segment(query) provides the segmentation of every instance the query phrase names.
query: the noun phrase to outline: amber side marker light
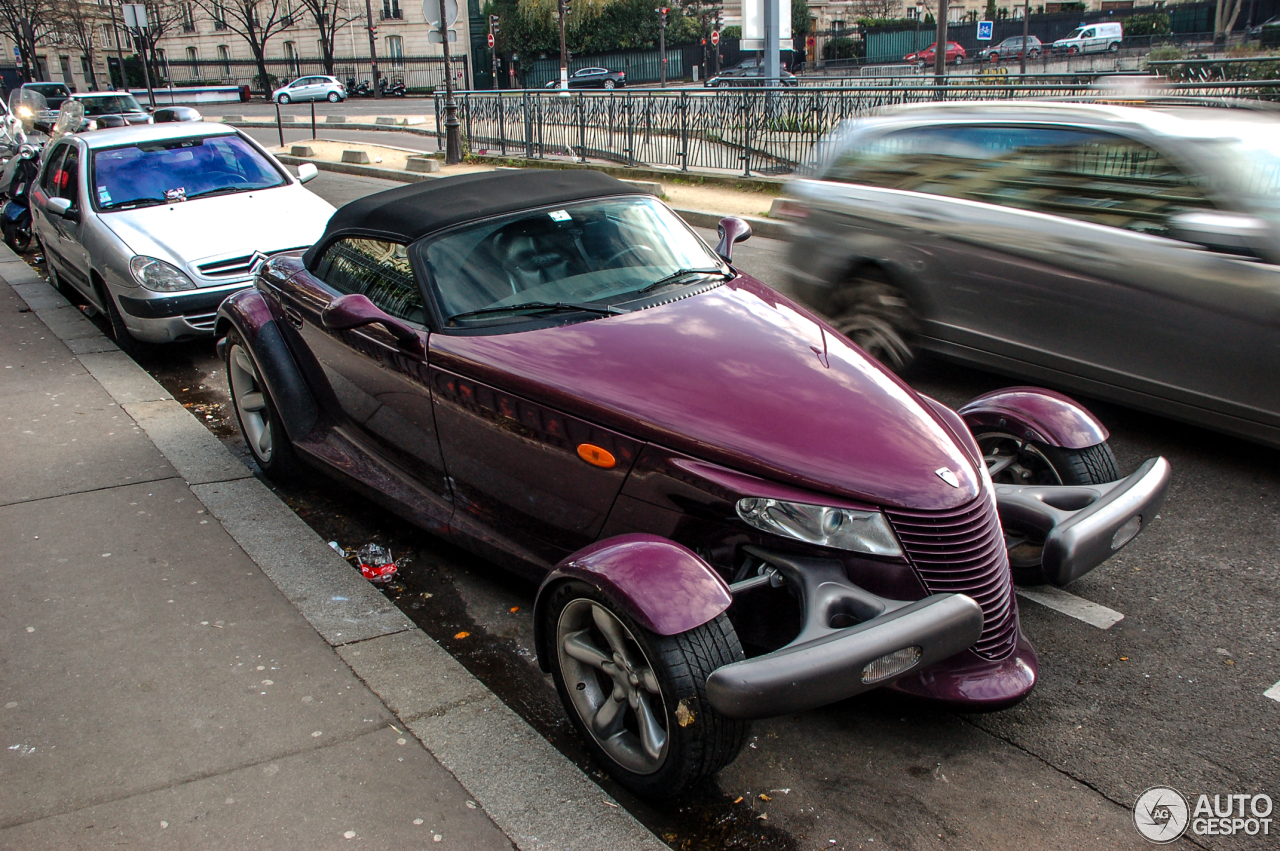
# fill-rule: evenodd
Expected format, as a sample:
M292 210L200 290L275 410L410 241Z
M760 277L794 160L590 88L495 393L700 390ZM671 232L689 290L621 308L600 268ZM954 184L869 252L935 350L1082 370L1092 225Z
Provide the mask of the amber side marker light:
M606 469L614 468L616 461L615 456L603 448L587 443L577 446L577 453L581 459L594 466Z

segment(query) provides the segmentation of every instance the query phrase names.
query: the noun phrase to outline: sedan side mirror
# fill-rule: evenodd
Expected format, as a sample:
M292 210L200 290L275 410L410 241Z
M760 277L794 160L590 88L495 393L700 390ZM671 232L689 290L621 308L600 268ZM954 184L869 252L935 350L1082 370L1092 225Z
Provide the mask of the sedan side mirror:
M363 294L353 293L338 297L321 311L321 322L324 328L331 330L348 330L376 323L382 324L396 339L398 345L407 352L421 356L425 354L421 338L417 331L385 313Z
M1184 213L1172 217L1169 222L1171 234L1174 238L1202 246L1214 251L1239 255L1256 256L1255 246L1267 239L1270 229L1267 222L1259 218L1243 214L1205 211Z
M48 199L45 207L46 211L49 215L56 216L60 218L70 218L68 214L72 205L69 199L58 197Z
M733 245L750 238L752 234L752 228L747 222L740 218L731 216L721 219L718 225L718 232L720 239L715 252L725 260L731 262Z
M298 178L299 182L304 184L318 176L318 167L312 163L304 163L298 166Z

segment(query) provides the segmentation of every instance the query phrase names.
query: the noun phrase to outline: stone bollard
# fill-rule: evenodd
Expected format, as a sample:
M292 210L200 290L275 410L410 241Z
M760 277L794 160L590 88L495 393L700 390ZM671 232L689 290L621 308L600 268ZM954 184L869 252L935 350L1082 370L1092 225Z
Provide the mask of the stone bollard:
M371 163L368 153L362 150L344 150L341 159L342 163L363 164L367 164Z
M347 123L347 116L343 115L329 115L325 116L325 123Z
M301 145L293 145L290 150L290 156L310 158L315 156L313 149L309 146Z
M425 173L434 173L440 171L440 164L437 159L430 157L409 156L406 160L406 170L410 172Z
M375 124L380 125L396 125L398 121L395 117L379 116L375 118Z
M237 122L243 122L245 118L241 115L225 115L221 118L224 123Z

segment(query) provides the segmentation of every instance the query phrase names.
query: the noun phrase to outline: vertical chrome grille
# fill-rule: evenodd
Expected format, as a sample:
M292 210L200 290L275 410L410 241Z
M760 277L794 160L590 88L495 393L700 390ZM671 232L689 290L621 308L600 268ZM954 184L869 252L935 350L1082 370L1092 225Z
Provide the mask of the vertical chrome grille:
M1003 533L997 517L993 494L989 490L959 509L938 512L892 509L884 510L920 579L930 593L961 593L972 597L981 607L984 617L983 632L972 650L983 658L997 660L1007 658L1014 651L1017 638L1017 610Z

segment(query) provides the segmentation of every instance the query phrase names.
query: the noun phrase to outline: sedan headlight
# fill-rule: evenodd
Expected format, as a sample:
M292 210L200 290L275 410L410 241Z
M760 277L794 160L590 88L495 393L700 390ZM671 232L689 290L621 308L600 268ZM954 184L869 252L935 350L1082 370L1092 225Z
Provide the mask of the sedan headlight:
M134 256L130 262L130 268L134 277L143 288L158 292L173 292L196 289L195 283L179 269L166 262L146 256Z
M742 520L759 530L821 546L879 556L902 556L903 552L884 515L877 511L861 511L782 501L765 498L748 497L738 500L736 507L737 513Z

